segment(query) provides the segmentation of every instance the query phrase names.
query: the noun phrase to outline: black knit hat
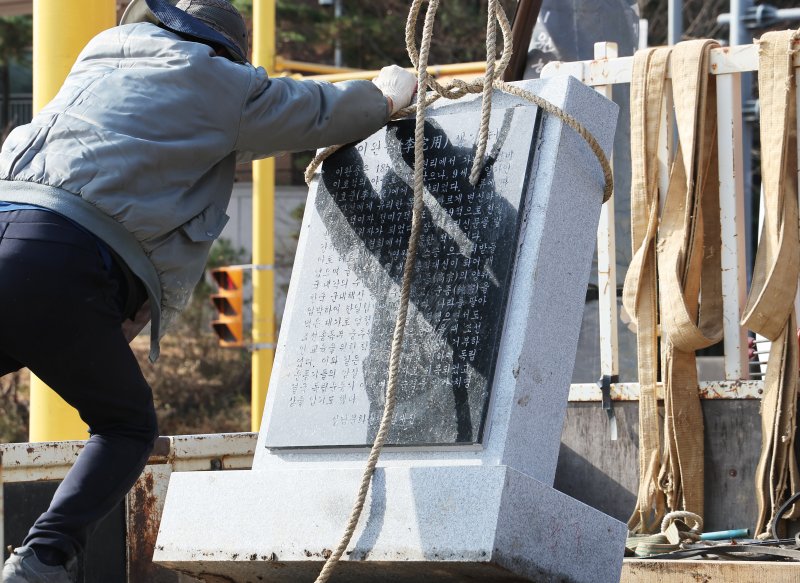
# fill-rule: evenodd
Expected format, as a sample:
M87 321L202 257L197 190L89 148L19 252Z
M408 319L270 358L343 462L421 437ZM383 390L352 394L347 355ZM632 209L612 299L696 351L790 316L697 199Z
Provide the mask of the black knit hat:
M228 0L132 0L122 17L120 24L129 24L139 22L153 22L173 31L223 46L228 49L232 60L239 62L247 62L247 29L241 14Z

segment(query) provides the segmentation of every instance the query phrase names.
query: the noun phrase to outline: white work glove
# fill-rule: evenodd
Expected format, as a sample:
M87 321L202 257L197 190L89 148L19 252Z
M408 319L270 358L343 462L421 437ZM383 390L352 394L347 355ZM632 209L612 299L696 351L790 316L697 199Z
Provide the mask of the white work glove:
M389 102L390 115L406 107L410 104L417 88L417 79L415 75L396 65L392 65L383 68L373 82L383 93Z

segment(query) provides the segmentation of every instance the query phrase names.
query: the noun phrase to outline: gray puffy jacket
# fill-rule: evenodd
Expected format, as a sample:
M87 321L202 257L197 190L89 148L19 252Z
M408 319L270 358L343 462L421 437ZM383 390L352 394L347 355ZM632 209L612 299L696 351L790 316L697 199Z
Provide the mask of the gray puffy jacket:
M28 124L14 129L0 151L0 200L39 205L70 218L106 242L146 286L152 310L151 360L158 356L158 340L174 316L184 308L203 271L210 247L225 225L236 163L282 152L304 150L361 139L379 129L387 120L387 103L381 92L371 82L357 81L333 84L268 77L264 70L218 57L209 46L188 41L147 22L110 28L93 39L84 49L57 96Z

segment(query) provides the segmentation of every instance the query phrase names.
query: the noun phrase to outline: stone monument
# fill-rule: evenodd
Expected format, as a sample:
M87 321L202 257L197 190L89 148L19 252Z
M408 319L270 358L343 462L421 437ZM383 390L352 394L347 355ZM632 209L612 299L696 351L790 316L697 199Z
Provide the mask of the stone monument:
M430 111L425 127L425 210L398 384L398 402L388 443L383 451L360 522L347 553L334 574L333 581L565 581L602 583L619 581L626 526L552 488L601 202L602 178L598 162L580 136L528 102L499 92L494 98L488 151L478 185L468 183L481 105L477 99L438 102ZM312 581L343 531L382 411L391 338L411 220L414 120L401 120L327 159L311 185L253 469L249 471L183 473L172 476L154 561L210 581ZM572 78L519 83L576 116L608 151L613 140L617 107Z

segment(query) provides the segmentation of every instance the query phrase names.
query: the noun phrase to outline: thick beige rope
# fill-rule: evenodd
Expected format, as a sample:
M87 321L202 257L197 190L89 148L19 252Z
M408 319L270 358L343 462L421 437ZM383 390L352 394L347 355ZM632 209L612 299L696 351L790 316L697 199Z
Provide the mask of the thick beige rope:
M503 41L503 51L492 76L488 74L469 83L459 79L452 80L445 87L428 75L425 86L419 84L418 101L424 101L425 108L441 97L454 100L464 97L468 94L485 92L486 79L492 79L492 87L533 103L545 112L559 119L581 136L587 143L600 164L604 179L604 188L602 201L606 202L613 194L613 174L609 161L602 148L592 134L575 118L547 100L528 91L502 81L503 74L510 60L512 51L512 41L511 26L499 1L495 6L494 17L500 25ZM414 0L410 8L406 29L406 46L412 64L420 72L419 59L415 44L416 22L423 0ZM311 162L305 172L305 182L310 184L319 166L331 155L343 146L335 145L320 151ZM408 116L415 108L411 106L395 113L391 119L400 119ZM488 134L489 117L482 116L479 135ZM476 155L475 160L482 165L481 157ZM433 93L421 90L423 87L432 89Z
M666 532L670 524L676 520L683 520L685 523L687 519L695 524L691 527L691 532L699 536L703 530L703 521L702 517L694 513L686 511L674 511L665 515L661 523L660 531L662 534Z
M491 111L493 87L496 59L496 26L497 0L489 0L488 5L486 48L486 68L483 82L480 129L477 147L470 176L470 182L473 186L477 185L483 166L483 159L488 141L488 133Z
M383 415L361 481L358 493L347 524L338 546L327 559L315 583L324 583L329 580L335 567L349 544L360 518L374 471L382 449L389 433L396 402L396 388L401 354L417 248L422 225L423 195L423 175L422 170L424 162L424 115L426 104L424 99L417 102L417 119L415 131L415 168L411 231L404 266L399 304L391 347L388 378ZM440 0L430 0L426 14L419 60L418 92L423 91L427 81L427 64L436 10Z
M580 122L556 106L529 92L507 84L500 80L511 56L511 26L498 0L490 0L487 30L487 75L469 84L457 79L444 88L429 76L427 68L435 16L440 0L429 0L425 18L419 54L415 48L415 26L423 0L414 0L409 13L406 31L406 39L409 56L418 72L418 100L416 105L414 191L411 232L404 266L400 297L390 354L389 369L383 415L361 481L358 494L339 544L327 559L315 583L324 583L328 581L351 540L360 518L378 459L389 433L396 402L396 387L417 247L422 225L423 198L424 134L425 109L440 96L455 100L469 93L483 92L482 112L478 146L470 179L472 185L476 184L481 171L488 138L492 89L497 88L532 102L545 111L561 119L585 140L599 160L605 179L603 202L609 199L613 191L613 176L607 157L596 140ZM325 159L342 146L333 146L319 153L306 170L305 179L310 183L316 170ZM495 19L499 22L503 33L504 47L499 65L495 67L496 38ZM410 107L396 113L393 119L408 116ZM428 86L436 92L432 95L427 94Z

